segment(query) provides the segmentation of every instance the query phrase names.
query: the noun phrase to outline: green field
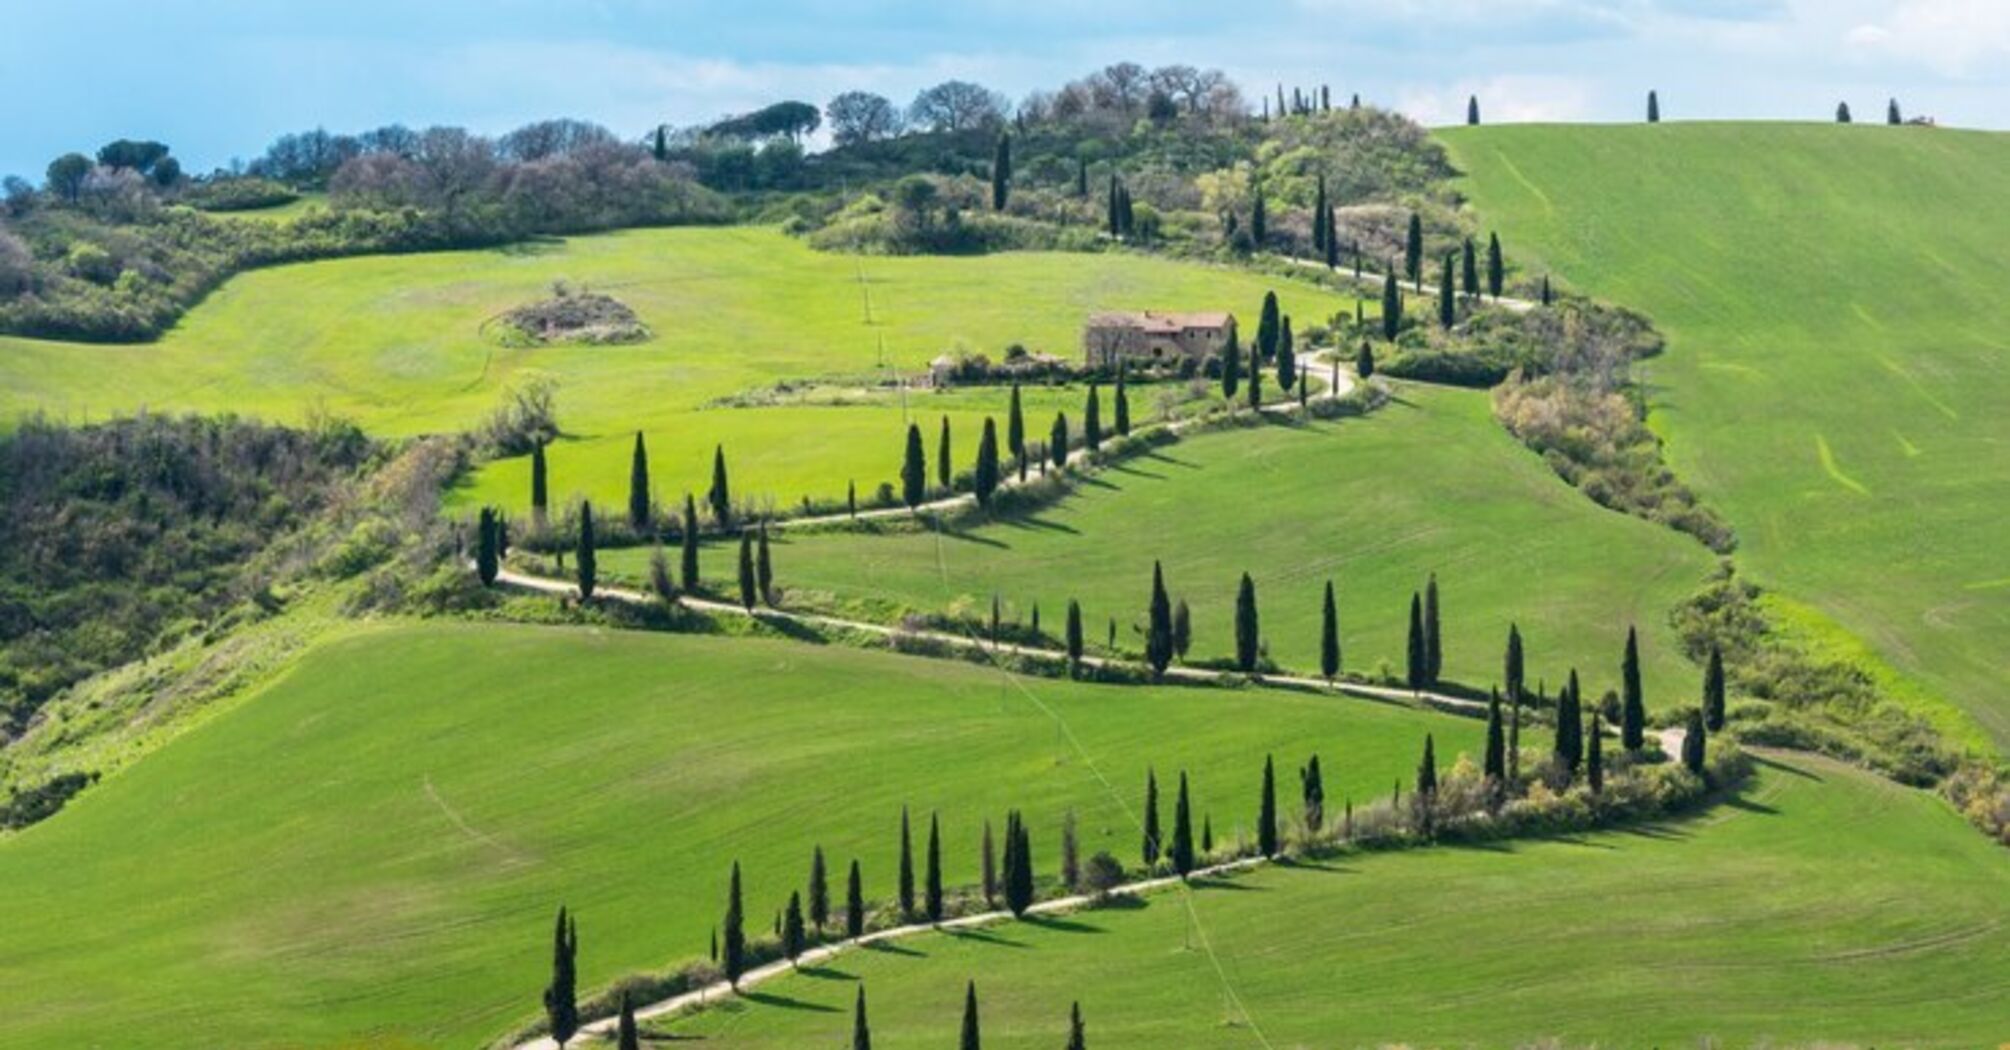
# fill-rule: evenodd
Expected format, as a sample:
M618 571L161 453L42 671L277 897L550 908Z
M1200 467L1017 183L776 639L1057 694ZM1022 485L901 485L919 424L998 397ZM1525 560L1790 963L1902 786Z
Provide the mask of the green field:
M1073 357L1085 315L1108 308L1231 309L1253 320L1266 290L1275 287L1287 313L1320 320L1354 302L1299 282L1131 255L1019 253L967 258L866 258L813 252L773 229L737 228L630 231L501 249L333 260L257 271L233 278L155 345L95 346L0 337L0 421L36 410L80 420L138 408L235 412L294 422L319 409L354 418L374 434L397 435L467 428L486 418L507 392L543 375L558 383L558 413L569 439L553 452L552 497L625 500L628 447L637 428L647 433L658 492L705 491L715 444L726 445L737 493L792 504L804 497L841 498L850 479L864 492L897 475L904 424L898 395L869 406L705 410L716 399L790 380L830 376L915 375L944 350L960 347L998 357L1012 343ZM557 279L602 290L629 303L657 337L635 346L506 348L482 333L485 320L548 294ZM1004 394L995 391L943 398L911 393L907 407L931 425L946 406L972 451L983 414L1002 411ZM524 464L503 462L480 472L458 499L525 507L529 501Z
M126 1046L142 1031L149 1046L474 1045L534 1015L549 963L549 916L562 901L579 912L585 984L701 956L722 910L728 864L742 860L755 927L806 877L812 843L823 843L836 866L860 858L870 896L893 896L899 806L942 810L949 881L975 883L981 820L1025 809L1044 873L1055 866L1063 811L1077 810L1085 846L1135 858L1138 834L1125 809L1141 802L1146 765L1192 771L1196 801L1224 840L1253 824L1262 756L1273 750L1287 770L1316 748L1326 759L1330 795L1378 796L1414 765L1425 731L1436 731L1443 755L1479 745L1479 723L1363 701L1259 691L1101 687L1008 678L972 665L794 643L552 628L403 624L313 651L265 693L213 719L83 795L57 818L0 840L0 1009L8 1045Z
M941 1048L955 1040L965 980L978 983L986 1048L1052 1048L1065 1043L1068 1004L1080 1000L1092 1048L1184 1048L1440 1046L1506 1048L1536 1045L1646 1047L1823 1045L1973 1048L2003 1041L2010 990L2010 860L1935 799L1823 760L1798 756L1768 767L1746 797L1699 819L1543 842L1358 857L1316 867L1272 871L1193 894L1194 914L1220 962L1187 947L1195 923L1177 896L1156 896L1146 908L1079 914L1066 923L1002 925L981 935L920 937L895 951L851 952L819 970L761 987L758 999L667 1026L672 1033L733 1050L846 1045L856 981L866 983L875 1048ZM1229 1005L1226 984L1247 1014Z
M1968 710L1999 746L2010 745L2010 681L2002 673L2010 641L2010 516L2010 412L2010 299L2001 288L2010 248L2010 134L1880 126L1671 124L1649 127L1489 127L1445 132L1480 215L1500 229L1511 258L1530 272L1553 271L1579 288L1648 312L1669 336L1669 352L1651 366L1653 423L1666 438L1673 467L1731 518L1742 539L1741 564L1868 642L1877 655L1938 698Z
M1264 634L1276 661L1302 672L1316 671L1321 593L1328 577L1338 587L1345 665L1358 672L1403 668L1408 599L1435 570L1442 587L1446 674L1482 688L1499 681L1507 626L1518 620L1528 645L1530 676L1557 684L1574 664L1594 695L1616 685L1627 624L1640 625L1649 707L1695 702L1701 672L1682 657L1667 622L1668 611L1710 573L1714 557L1693 540L1660 526L1601 509L1567 485L1491 420L1485 394L1404 385L1395 402L1367 417L1306 425L1279 425L1198 436L1098 475L1075 496L1029 518L947 535L779 534L774 557L779 584L935 611L956 609L987 616L994 587L1016 619L1038 604L1047 633L1059 636L1068 599L1082 600L1091 641L1104 640L1108 616L1118 617L1120 645L1138 651L1154 558L1163 561L1170 590L1187 598L1194 612L1194 659L1230 656L1235 587L1244 569L1256 579ZM602 559L612 571L643 579L649 552L631 548ZM731 584L734 549L727 544L706 557L706 573Z

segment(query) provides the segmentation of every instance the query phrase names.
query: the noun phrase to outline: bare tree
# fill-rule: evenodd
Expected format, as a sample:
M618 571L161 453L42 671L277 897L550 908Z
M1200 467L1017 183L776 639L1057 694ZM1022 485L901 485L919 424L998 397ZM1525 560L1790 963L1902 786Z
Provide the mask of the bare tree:
M414 161L423 177L425 187L431 200L450 214L454 213L462 199L482 186L496 168L496 152L492 143L461 128L435 126L421 133Z
M988 89L967 81L951 80L920 92L909 108L909 120L914 124L935 132L953 132L993 125L1002 122L1008 103L1004 97Z
M1148 87L1149 77L1143 66L1133 62L1119 62L1106 67L1091 77L1091 86L1098 96L1097 101L1101 107L1127 113L1136 109L1142 102Z
M526 162L575 153L592 146L610 145L618 141L613 133L601 125L573 119L557 119L536 122L519 128L503 136L497 143L496 151L503 160Z
M838 94L826 105L825 116L831 129L833 140L837 145L850 145L890 138L898 134L901 128L901 115L889 100L877 94L855 90Z

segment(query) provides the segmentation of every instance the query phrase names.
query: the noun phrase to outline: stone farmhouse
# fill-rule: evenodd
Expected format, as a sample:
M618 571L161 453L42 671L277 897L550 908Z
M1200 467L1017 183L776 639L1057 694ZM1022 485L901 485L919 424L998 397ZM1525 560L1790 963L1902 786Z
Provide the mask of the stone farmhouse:
M1134 312L1111 312L1092 315L1083 329L1084 361L1091 367L1110 367L1121 360L1168 361L1184 356L1199 364L1208 357L1222 352L1237 330L1234 315L1224 312L1174 313L1147 310Z

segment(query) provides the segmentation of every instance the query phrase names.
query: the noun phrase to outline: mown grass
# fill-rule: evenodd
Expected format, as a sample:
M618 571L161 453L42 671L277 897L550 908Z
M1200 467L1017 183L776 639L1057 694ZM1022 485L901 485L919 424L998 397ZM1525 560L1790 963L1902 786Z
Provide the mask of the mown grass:
M1095 475L1068 499L1028 517L954 532L775 534L774 565L779 586L834 595L869 614L904 609L987 617L995 591L1009 621L1026 621L1037 603L1045 633L1059 639L1069 599L1082 601L1090 643L1105 641L1109 616L1118 621L1120 647L1139 652L1154 559L1163 561L1170 591L1191 603L1195 661L1232 655L1234 595L1243 570L1256 580L1264 636L1272 657L1289 670L1317 672L1321 590L1329 577L1337 586L1345 668L1362 673L1404 669L1408 600L1435 570L1441 585L1447 677L1481 688L1500 681L1507 628L1518 621L1528 647L1530 688L1544 677L1555 688L1575 665L1593 698L1617 684L1626 629L1639 625L1649 708L1696 702L1701 672L1684 659L1667 624L1668 611L1709 574L1714 556L1685 535L1596 507L1492 422L1484 393L1403 385L1392 404L1367 417L1307 424L1278 424L1198 436ZM736 544L707 547L703 571L731 590ZM601 560L610 572L646 580L647 550L611 551Z
M1077 811L1085 851L1106 849L1135 862L1145 768L1192 773L1196 801L1224 842L1253 825L1262 757L1272 751L1287 774L1314 749L1325 757L1330 798L1379 796L1413 767L1426 731L1446 755L1480 745L1479 723L1369 702L1264 691L1093 686L1009 677L974 665L788 642L492 625L403 624L315 649L262 694L219 714L82 795L56 818L1 840L0 1044L127 1045L141 1031L149 1046L475 1045L535 1016L548 971L550 914L563 902L579 914L584 985L700 957L723 910L727 866L744 863L752 924L759 930L807 875L812 844L828 849L839 895L844 864L859 857L871 897L893 897L900 806L917 813L917 865L930 810L942 810L948 881L975 883L982 821L1025 809L1043 874L1057 868L1062 814Z
M1070 1003L1080 1001L1093 1048L1304 1046L1591 1046L1804 1045L1971 1047L2000 1042L2010 981L2010 857L1969 830L1939 801L1823 759L1795 757L1768 764L1746 796L1699 818L1549 841L1351 857L1203 886L1190 896L1156 895L1146 905L904 942L900 950L861 950L665 1030L733 1050L846 1044L854 989L866 986L875 1048L948 1046L956 1035L965 980L978 984L985 1047L1028 1048L1063 1045Z
M1670 339L1668 354L1648 367L1653 416L1675 469L1730 517L1742 540L1741 559L1756 579L1780 587L1863 640L1924 690L1895 689L1954 736L1981 746L2010 744L2010 686L2000 671L2010 640L2010 581L2000 557L2010 538L2010 417L2000 407L2010 395L2010 304L2000 280L2010 256L2010 134L1880 126L1671 124L1651 127L1491 127L1444 132L1480 215L1499 229L1516 264L1650 313ZM1957 705L1987 732L1978 732L1949 706Z
M569 438L553 455L553 499L625 500L632 433L646 431L658 490L673 497L707 487L714 445L727 448L736 493L785 503L842 497L849 479L866 492L897 475L905 423L898 395L867 406L704 410L712 400L792 378L920 374L930 359L958 346L998 357L1013 342L1074 359L1086 315L1109 308L1230 309L1254 323L1264 292L1272 287L1303 328L1355 303L1305 282L1124 254L1013 253L971 258L865 258L814 252L771 228L635 230L480 251L332 260L252 272L232 279L155 345L99 346L0 338L0 421L34 411L81 419L140 409L230 411L295 422L318 410L353 417L376 435L462 430L483 420L508 392L543 376L557 382L559 419ZM485 320L546 295L558 279L607 292L631 306L657 337L634 346L507 348L482 334ZM932 426L945 409L972 452L982 415L1003 411L1003 392L989 396L909 394L904 408ZM503 463L482 471L456 501L525 508L529 497L523 463Z

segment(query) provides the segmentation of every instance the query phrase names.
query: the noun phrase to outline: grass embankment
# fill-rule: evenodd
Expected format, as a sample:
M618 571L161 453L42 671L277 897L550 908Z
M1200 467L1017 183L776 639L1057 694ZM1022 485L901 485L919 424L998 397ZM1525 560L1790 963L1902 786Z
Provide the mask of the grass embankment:
M1957 739L1980 746L2010 744L2010 686L2000 671L2010 642L2010 582L2000 558L2010 539L2010 417L1999 409L2010 395L2010 302L1999 281L2010 255L2010 134L1880 126L1671 124L1651 127L1492 127L1445 131L1476 206L1524 270L1551 271L1583 290L1648 312L1669 337L1669 352L1647 368L1653 417L1674 468L1735 524L1746 569L1858 636L1900 674L1884 674L1886 689Z
M0 964L0 1043L113 1046L144 1030L151 1045L473 1045L533 1017L548 971L550 913L564 902L581 918L583 986L701 956L723 909L727 866L745 864L750 925L759 930L807 876L812 845L826 847L840 901L844 866L859 857L869 897L893 896L901 804L915 808L918 866L930 810L942 810L948 883L975 883L982 821L1025 810L1043 875L1057 867L1062 814L1077 810L1085 854L1102 848L1135 862L1140 835L1127 810L1140 806L1147 765L1161 771L1166 821L1179 768L1192 773L1196 804L1224 842L1253 826L1262 756L1274 751L1285 776L1314 749L1326 760L1329 799L1379 797L1414 767L1424 732L1436 732L1443 756L1480 745L1478 722L1361 701L1260 691L1094 686L1012 677L967 664L796 643L570 629L407 624L315 649L261 695L226 710L82 795L56 818L0 841L0 925L9 930Z
M1079 914L1065 922L1012 924L961 936L928 935L891 950L855 951L818 970L762 987L759 995L663 1028L729 1050L844 1044L857 981L866 985L875 1047L924 1048L954 1040L965 980L978 982L985 1046L1041 1048L1065 1043L1069 1003L1081 1001L1092 1047L1421 1046L1687 1046L1714 1039L1728 1045L1855 1045L1933 1047L1992 1045L2004 1035L2001 1004L2010 992L2010 857L1969 830L1937 800L1823 759L1796 756L1767 766L1746 796L1699 818L1550 841L1367 855L1255 875L1194 891L1192 916L1178 895L1155 895L1145 907Z
M897 478L906 411L927 429L931 459L937 416L949 412L966 468L985 414L1003 415L1003 389L938 396L923 391L881 396L872 404L704 410L711 401L784 381L828 376L915 375L936 355L959 346L999 359L1011 343L1075 359L1086 315L1111 308L1228 309L1251 331L1265 291L1274 287L1302 330L1355 302L1300 281L1125 254L1010 253L985 257L867 258L814 252L773 229L743 228L639 230L490 250L334 260L255 271L233 278L155 345L105 346L0 338L0 420L39 410L80 419L141 408L237 412L294 422L319 409L353 417L375 436L465 429L484 419L507 391L544 376L558 383L558 414L567 435L552 451L552 499L625 501L632 433L646 431L657 490L671 500L708 486L714 444L727 447L735 494L794 504L804 496L840 500L854 478L862 494ZM549 295L556 279L611 294L634 309L656 338L640 345L507 348L482 333L485 320ZM527 462L519 460L488 466L453 502L528 508ZM1079 390L1056 396L1074 418L1082 401ZM1028 416L1042 436L1052 409Z
M1616 685L1627 625L1640 626L1649 707L1696 702L1701 672L1684 660L1667 625L1667 612L1707 576L1713 557L1701 545L1668 529L1601 509L1567 486L1491 421L1483 393L1403 386L1394 402L1368 417L1310 424L1275 424L1195 437L1094 475L1071 497L1026 517L939 536L931 532L773 534L777 584L833 596L851 612L888 619L904 609L988 618L992 592L1002 597L1007 621L1025 621L1037 603L1046 635L1059 639L1069 599L1082 601L1091 646L1105 642L1108 617L1117 617L1120 649L1139 652L1154 559L1163 561L1170 591L1189 600L1193 615L1193 660L1225 659L1233 654L1233 607L1240 573L1252 573L1271 656L1288 670L1316 673L1323 583L1336 581L1346 669L1373 675L1380 664L1402 674L1409 598L1434 570L1441 580L1446 677L1481 688L1500 680L1508 624L1518 621L1528 646L1531 689L1544 676L1554 688L1577 665L1592 699ZM707 546L704 573L731 590L737 544ZM646 580L647 549L606 552L605 570Z

